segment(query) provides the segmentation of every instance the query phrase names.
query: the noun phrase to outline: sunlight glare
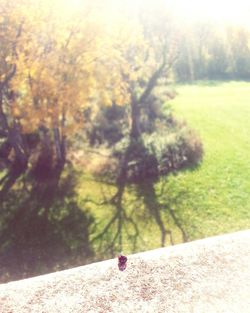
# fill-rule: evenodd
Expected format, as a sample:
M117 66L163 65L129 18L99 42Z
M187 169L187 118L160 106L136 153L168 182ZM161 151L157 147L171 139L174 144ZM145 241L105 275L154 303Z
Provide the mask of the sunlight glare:
M222 22L249 23L250 17L250 1L248 0L199 0L166 0L167 4L180 16L186 19L193 20L210 19L220 21Z
M92 0L94 5L96 4L99 8L103 8L104 12L108 7L110 15L116 15L117 11L130 14L130 17L140 14L140 8L154 8L160 8L162 4L166 6L166 10L182 21L186 21L209 20L224 23L230 22L236 24L242 24L250 26L250 0L108 0L104 1L98 0ZM90 0L55 0L58 4L58 11L65 15L71 15L79 11L90 4Z

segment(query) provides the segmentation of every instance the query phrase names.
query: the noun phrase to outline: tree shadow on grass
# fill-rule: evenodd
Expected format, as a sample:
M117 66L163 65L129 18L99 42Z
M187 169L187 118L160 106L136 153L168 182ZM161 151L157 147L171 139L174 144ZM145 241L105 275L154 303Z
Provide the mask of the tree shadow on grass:
M195 81L194 84L196 85L208 87L215 87L220 86L226 83L227 82L229 81L221 80L197 80L199 81Z
M159 202L159 194L156 194L154 182L150 180L139 184L127 185L124 183L117 186L117 190L114 196L107 200L106 196L104 203L100 203L97 205L102 205L104 209L107 204L112 206L113 210L113 213L109 220L101 230L96 234L92 236L91 244L97 245L97 251L104 257L112 256L113 257L128 247L131 252L136 252L140 251L146 247L146 243L144 239L144 227L145 219L148 219L148 222L152 222L159 228L160 237L155 239L159 247L165 247L169 241L172 246L176 243L172 227L179 232L183 242L188 241L188 235L182 223L182 221L170 205L163 204ZM128 201L126 193L133 192L134 198L129 200ZM166 221L167 218L171 219L171 223ZM163 187L160 192L164 192Z
M61 181L59 185L53 187L51 184L40 182L36 188L32 188L31 181L20 189L10 192L9 197L1 203L0 238L1 238L0 251L0 282L6 282L12 280L16 280L64 269L90 262L93 256L93 252L89 240L89 228L94 219L79 207L76 200L74 188L75 180L74 175L67 175Z

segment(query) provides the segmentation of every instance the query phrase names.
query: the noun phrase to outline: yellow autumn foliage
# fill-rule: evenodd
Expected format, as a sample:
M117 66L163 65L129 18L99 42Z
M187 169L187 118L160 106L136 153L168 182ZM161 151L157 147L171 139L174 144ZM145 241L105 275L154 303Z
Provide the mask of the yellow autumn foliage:
M95 108L101 105L109 105L113 103L124 105L129 103L133 94L137 92L136 82L142 79L147 80L153 72L159 61L157 54L161 51L159 38L148 34L135 11L139 2L133 6L131 1L127 6L118 5L113 1L104 1L95 0L91 1L47 0L1 0L0 39L3 44L0 54L0 78L2 83L14 67L15 73L6 88L14 94L14 99L6 99L4 103L5 114L10 114L9 118L18 120L24 132L32 132L43 126L49 129L56 127L65 135L75 133L82 124L83 109L89 106Z

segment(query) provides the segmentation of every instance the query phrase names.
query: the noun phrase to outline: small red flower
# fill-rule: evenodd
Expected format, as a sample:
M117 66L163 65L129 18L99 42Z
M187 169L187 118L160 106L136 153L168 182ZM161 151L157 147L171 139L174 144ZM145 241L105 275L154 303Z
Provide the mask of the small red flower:
M118 267L120 271L124 271L126 268L127 257L122 255L119 255L118 258Z

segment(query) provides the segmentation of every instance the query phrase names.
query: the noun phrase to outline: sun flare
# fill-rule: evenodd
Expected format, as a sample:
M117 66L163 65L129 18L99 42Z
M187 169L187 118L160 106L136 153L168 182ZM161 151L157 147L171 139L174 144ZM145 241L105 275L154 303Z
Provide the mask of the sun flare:
M110 15L116 15L117 11L123 12L125 15L128 11L131 17L135 14L140 15L140 8L144 7L151 8L158 8L161 10L162 5L166 7L166 11L171 13L178 19L184 22L186 21L209 20L224 23L244 24L250 26L250 0L107 0L103 1L99 0L54 0L53 3L56 3L57 11L66 16L70 16L80 12L84 8L88 7L89 5L98 7L98 9L106 11L108 7ZM50 3L48 0L44 0L44 2L48 1ZM155 10L151 11L155 13Z
M166 0L167 4L181 17L189 20L203 20L205 19L216 20L220 22L245 23L248 24L250 19L250 2L247 0L208 0L187 0Z

